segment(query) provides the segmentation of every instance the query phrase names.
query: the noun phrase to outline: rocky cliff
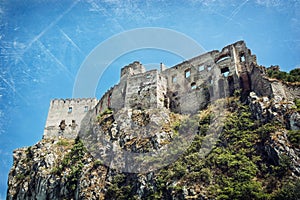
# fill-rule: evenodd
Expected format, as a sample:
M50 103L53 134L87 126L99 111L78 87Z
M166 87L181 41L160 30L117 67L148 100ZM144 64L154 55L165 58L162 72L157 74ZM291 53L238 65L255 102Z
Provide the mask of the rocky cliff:
M300 91L298 83L291 83L266 76L266 68L256 66L249 74L252 92L242 94L237 89L233 96L219 99L193 114L186 114L174 113L165 108L157 109L129 109L125 108L113 111L109 109L97 114L93 111L82 120L79 134L76 139L64 137L46 137L31 147L21 148L14 151L14 162L9 174L7 199L243 199L299 199L300 195Z

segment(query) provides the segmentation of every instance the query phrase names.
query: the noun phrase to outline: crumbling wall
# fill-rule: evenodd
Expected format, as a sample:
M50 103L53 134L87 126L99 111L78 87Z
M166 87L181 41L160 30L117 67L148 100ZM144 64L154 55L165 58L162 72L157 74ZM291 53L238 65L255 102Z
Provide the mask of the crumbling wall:
M126 94L125 99L125 107L127 108L140 109L157 108L158 104L157 99L157 87L158 71L156 70L152 70L144 73L141 73L128 77L127 82Z
M157 100L156 98L157 103L157 107L160 108L164 108L162 107L169 108L169 99L167 95L167 79L161 73L160 75L157 71Z
M288 101L293 101L296 99L300 99L300 90L299 85L295 84L291 84L285 83L277 80L273 80L272 79L271 84L272 93L275 99L279 101L283 100Z
M142 73L145 73L146 71L145 67L138 61L136 61L126 66L121 69L121 79L124 76L129 76Z
M111 109L112 107L112 99L116 97L113 96L114 93L115 95L114 91L116 87L115 85L114 87L110 88L101 98L95 108L95 113L98 114L106 110L107 109Z
M191 112L192 110L199 109L204 105L207 99L212 100L229 96L233 96L235 90L242 89L245 93L251 91L251 80L249 74L251 70L251 63L256 63L256 59L255 55L251 55L251 51L248 49L243 41L238 42L224 47L221 52L215 50L191 59L168 69L164 69L161 73L166 77L168 86L168 96L170 104L169 106L172 111L177 112Z

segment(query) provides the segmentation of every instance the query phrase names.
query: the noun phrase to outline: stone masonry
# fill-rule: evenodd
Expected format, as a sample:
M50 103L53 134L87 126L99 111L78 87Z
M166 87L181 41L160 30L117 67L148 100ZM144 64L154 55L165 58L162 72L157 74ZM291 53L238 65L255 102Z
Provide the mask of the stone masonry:
M86 99L65 99L67 100L59 99L55 99L51 101L45 128L44 133L44 138L49 138L53 137L60 136L67 138L72 138L77 135L80 128L81 121L86 115L90 110L94 109L97 104L97 99L93 98L88 98Z
M265 68L257 65L256 56L251 54L251 50L247 48L244 41L239 41L225 47L220 51L215 50L196 57L169 68L166 68L162 63L160 70L153 70L147 71L141 63L136 61L121 69L121 73L120 82L107 91L99 101L95 99L80 99L58 100L52 100L50 106L48 117L45 128L44 137L50 137L62 135L65 137L73 137L77 135L79 130L81 121L88 112L94 112L93 115L98 115L108 109L116 111L123 108L141 110L155 108L163 108L170 109L170 111L184 114L194 112L205 107L211 101L229 96L233 96L236 90L242 91L242 96L248 95L252 91L261 96L267 96L272 99L279 92L282 98L290 99L294 98L280 92L282 83L271 81L265 76Z

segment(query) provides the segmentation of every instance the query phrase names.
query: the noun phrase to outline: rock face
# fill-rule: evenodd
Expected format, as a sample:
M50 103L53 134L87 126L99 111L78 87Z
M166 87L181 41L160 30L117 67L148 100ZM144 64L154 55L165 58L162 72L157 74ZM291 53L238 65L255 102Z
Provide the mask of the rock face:
M18 149L14 151L14 167L11 169L9 181L8 180L9 187L7 199L83 199L99 199L101 196L108 168L100 166L93 162L92 157L86 153L82 152L79 145L74 144L74 140L66 139L51 140L49 139L44 139L33 146L26 148Z
M230 145L236 145L229 125L224 126L224 132L220 137L220 141L207 157L200 159L197 155L201 146L201 141L209 124L210 108L202 111L194 117L172 113L167 110L151 109L142 110L122 109L116 113L108 110L90 121L90 126L86 127L84 122L82 128L89 128L84 133L79 134L80 139L57 137L50 139L45 138L36 144L30 147L14 150L14 163L9 175L7 199L157 199L214 199L218 197L218 189L214 192L212 188L221 186L217 184L220 173L228 174L227 162L233 162L236 170L243 170L252 165L248 163L244 167L236 165L241 160L220 156L220 148L228 149ZM262 173L266 173L266 180L273 176L282 176L281 180L297 181L300 176L300 153L299 146L291 144L288 137L289 131L287 127L297 127L296 125L290 126L291 122L295 123L299 119L293 103L272 102L266 97L259 97L255 94L251 93L246 104L240 106L249 107L250 113L248 119L260 124L256 130L267 125L279 123L283 126L279 130L264 128L255 135L251 136L253 144L241 143L253 147L256 153L246 154L256 160L255 155L262 158L255 165L260 166L263 162L269 170L257 173L256 177L264 177ZM176 160L164 167L143 173L129 173L125 171L140 171L132 160L128 159L125 154L110 154L111 149L120 149L125 151L143 154L152 151L156 152L167 148L169 143L173 142L179 127L190 127L197 126L194 141ZM225 112L230 116L243 111L236 107L240 101L229 99L230 102ZM283 164L282 156L290 162L287 168L280 168ZM275 196L279 186L272 186L269 192ZM238 150L239 146L235 146L237 151L252 151L250 147L246 147L242 150ZM279 167L279 172L272 172L274 167ZM238 131L243 131L244 123ZM255 134L250 132L246 130L246 134ZM269 183L264 183L267 188Z
M246 46L244 42L240 41L224 48L220 51L212 51L170 68L161 67L161 71L154 70L148 71L137 61L121 69L120 82L108 91L99 101L95 99L75 99L51 101L43 139L31 147L14 150L14 162L9 175L8 184L7 199L223 199L279 199L286 194L285 191L294 191L295 200L300 189L300 109L295 100L300 98L300 84L285 83L279 80L271 79L266 76L266 68L257 65L256 58ZM226 120L221 122L216 119L218 115L225 116ZM217 137L218 142L212 146L209 141ZM208 151L207 157L201 157L199 152ZM161 152L169 152L164 158ZM213 104L225 106L216 108ZM223 130L216 135L217 129ZM156 163L167 163L160 166Z
M274 98L271 102L268 97L257 97L255 93L251 92L249 98L249 105L256 118L257 119L265 122L274 120L285 126L278 130L270 134L269 143L264 147L267 151L270 158L272 160L276 163L280 163L279 162L280 155L284 155L288 156L292 164L291 166L293 171L299 176L300 174L300 149L295 146L292 148L287 136L289 130L293 130L300 131L300 118L299 111L293 109L294 103L291 101L285 101L279 100L283 98Z
M111 184L115 181L117 172L113 169L108 168L115 164L125 164L125 168L134 167L130 162L122 160L122 155L115 155L118 162L109 161L111 164L106 163L105 156L110 148L118 148L133 152L146 152L152 149L158 149L171 142L174 132L172 128L173 124L180 119L180 115L172 113L167 110L129 110L120 110L117 114L105 113L94 119L89 127L94 130L92 140L84 140L85 144L80 140L60 137L51 139L43 139L35 145L31 147L18 149L14 151L14 164L9 175L9 186L7 199L100 199L109 198L110 193L108 190ZM153 184L153 172L146 175L140 174L132 174L128 176L133 182L136 188L136 194L138 198L142 198L146 185ZM104 145L103 142L110 142L109 145ZM97 151L91 151L93 147L97 148ZM81 137L88 137L91 135L81 135ZM103 143L97 143L100 139ZM94 158L101 158L101 161ZM91 145L100 145L96 147ZM87 142L92 142L90 145Z

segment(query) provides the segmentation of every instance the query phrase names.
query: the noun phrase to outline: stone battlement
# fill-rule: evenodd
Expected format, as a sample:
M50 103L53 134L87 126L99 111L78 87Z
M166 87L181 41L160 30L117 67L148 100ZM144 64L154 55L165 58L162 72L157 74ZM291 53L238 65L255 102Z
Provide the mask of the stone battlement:
M68 98L66 99L55 99L51 100L51 101L50 105L53 106L64 106L80 104L84 104L84 103L88 104L92 102L97 101L97 99L95 98Z

